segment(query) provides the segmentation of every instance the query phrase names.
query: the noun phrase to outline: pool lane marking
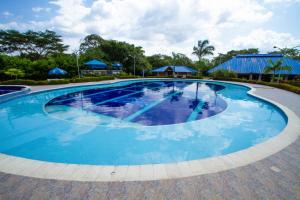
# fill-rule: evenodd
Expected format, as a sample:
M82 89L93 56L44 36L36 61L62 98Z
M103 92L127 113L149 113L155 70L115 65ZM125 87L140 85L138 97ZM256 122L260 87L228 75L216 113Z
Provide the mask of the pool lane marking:
M83 109L86 109L92 107L97 107L95 106L99 105L109 102L121 99L125 97L126 97L136 94L144 92L143 90L141 91L139 91L131 93L124 95L123 95L113 98L106 100L90 105L83 107ZM162 88L165 86L161 86L157 87L153 87L152 89L157 89ZM172 84L167 84L167 86L171 85Z
M139 110L136 112L130 115L123 119L124 121L128 121L129 122L133 120L140 115L147 111L153 107L157 105L163 101L168 99L184 91L181 90L179 91L178 91L160 99L146 106L140 110Z
M200 101L199 102L196 107L189 116L187 120L186 121L186 122L193 121L197 118L198 115L205 103L206 102Z
M102 94L107 93L113 91L122 90L135 87L141 87L139 86L131 86L129 87L112 89L112 90L105 91L101 91L99 92L86 95L83 95L83 97L78 96L65 99L59 100L52 102L53 103L63 102L66 101L74 99L78 99L92 96L99 94ZM144 81L143 83L144 84L140 86L150 85L149 84L151 83L146 83L146 85ZM104 88L99 88L102 89L106 89ZM82 92L83 91L79 91L80 92L78 93ZM78 92L78 91L77 92L73 92L76 93Z

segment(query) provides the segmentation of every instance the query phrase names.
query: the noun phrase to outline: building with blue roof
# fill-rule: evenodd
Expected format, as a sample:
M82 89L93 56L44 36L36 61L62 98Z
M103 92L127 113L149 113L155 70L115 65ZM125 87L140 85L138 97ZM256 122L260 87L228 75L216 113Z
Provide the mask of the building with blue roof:
M157 73L158 76L190 76L195 73L197 73L197 70L191 68L186 66L162 66L164 67L157 68L151 71L154 73Z
M99 60L94 59L84 63L84 64L90 68L91 69L85 70L81 70L81 74L84 76L85 75L107 75L120 74L123 66L121 63L116 63L112 64L112 69L108 69L108 65L105 63Z
M254 75L258 76L258 79L261 79L262 75L266 73L264 73L266 67L270 65L268 60L272 60L274 62L279 61L277 60L282 60L283 64L283 66L289 66L293 69L290 71L277 71L276 74L279 74L287 76L285 77L299 75L300 73L300 61L287 57L285 57L281 54L240 54L242 55L238 55L231 59L209 70L208 73L210 73L223 69L231 71L233 71L239 75L249 75L251 80Z

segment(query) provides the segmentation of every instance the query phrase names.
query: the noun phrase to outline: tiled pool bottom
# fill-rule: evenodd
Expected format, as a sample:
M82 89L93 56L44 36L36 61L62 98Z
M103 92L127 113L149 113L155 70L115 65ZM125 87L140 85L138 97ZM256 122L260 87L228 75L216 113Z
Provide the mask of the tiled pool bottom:
M54 98L46 104L46 111L51 114L61 112L68 113L68 107L74 107L74 108L124 120L128 122L133 122L149 126L175 124L187 122L206 118L218 114L226 109L227 103L216 93L226 87L210 83L178 82L173 82L161 81L159 82L146 82L134 83L120 87L112 87L91 89L67 94Z

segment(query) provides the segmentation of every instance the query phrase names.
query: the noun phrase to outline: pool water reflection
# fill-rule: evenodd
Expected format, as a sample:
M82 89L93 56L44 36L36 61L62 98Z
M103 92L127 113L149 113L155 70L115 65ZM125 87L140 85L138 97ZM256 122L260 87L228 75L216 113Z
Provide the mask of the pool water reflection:
M81 91L60 96L53 99L46 104L46 110L51 113L62 112L61 106L68 106L99 114L117 118L130 122L134 122L149 126L156 125L164 125L182 123L195 120L203 119L217 114L226 109L227 105L225 101L216 93L226 87L210 83L176 82L157 82L134 83L121 87L116 87L93 89Z

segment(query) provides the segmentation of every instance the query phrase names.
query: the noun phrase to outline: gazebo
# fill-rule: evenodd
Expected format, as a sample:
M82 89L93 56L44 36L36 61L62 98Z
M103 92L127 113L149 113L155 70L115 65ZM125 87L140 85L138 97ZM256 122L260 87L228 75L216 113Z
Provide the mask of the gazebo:
M106 75L119 74L121 70L120 69L122 66L122 64L118 63L112 64L113 69L109 69L107 68L108 66L107 64L99 60L94 59L89 61L84 63L84 64L90 68L89 70L81 70L81 74L84 75Z
M92 69L105 69L107 66L108 65L103 62L95 59L94 59L92 60L91 60L85 63L84 64L88 66Z

